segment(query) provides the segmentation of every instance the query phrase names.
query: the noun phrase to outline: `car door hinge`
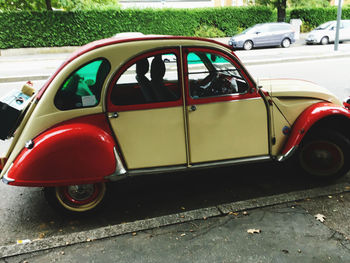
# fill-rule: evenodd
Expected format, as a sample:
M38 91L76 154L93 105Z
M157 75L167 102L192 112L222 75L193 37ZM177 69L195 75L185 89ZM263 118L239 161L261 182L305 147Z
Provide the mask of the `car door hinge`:
M275 145L276 143L276 137L272 137L271 140L272 145Z

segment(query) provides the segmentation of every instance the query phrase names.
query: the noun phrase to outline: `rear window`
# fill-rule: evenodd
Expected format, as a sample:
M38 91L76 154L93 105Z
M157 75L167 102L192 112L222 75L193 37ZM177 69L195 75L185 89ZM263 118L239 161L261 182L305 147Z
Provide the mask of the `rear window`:
M106 77L110 70L110 63L105 59L98 59L93 61L86 64L75 71L67 78L58 91L55 97L54 102L56 107L61 110L67 110L88 107L92 107L97 105L100 101L102 87Z

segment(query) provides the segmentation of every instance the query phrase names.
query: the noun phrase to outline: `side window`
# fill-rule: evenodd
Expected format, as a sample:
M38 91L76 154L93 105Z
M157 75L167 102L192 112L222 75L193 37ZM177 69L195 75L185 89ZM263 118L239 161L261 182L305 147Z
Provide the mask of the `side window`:
M85 65L74 72L70 76L63 84L60 88L56 94L54 101L56 107L61 110L67 110L87 107L91 107L95 106L99 103L101 95L102 86L111 68L110 64L107 60L103 59L99 59L91 62Z
M188 76L190 95L194 99L198 98L209 97L222 96L245 93L248 91L248 84L233 64L224 57L214 53L198 52L191 52L187 54Z
M114 105L131 105L152 103L174 101L180 99L181 91L178 79L178 75L177 56L172 53L168 53L164 54L159 54L139 59L123 72L112 89L111 100Z

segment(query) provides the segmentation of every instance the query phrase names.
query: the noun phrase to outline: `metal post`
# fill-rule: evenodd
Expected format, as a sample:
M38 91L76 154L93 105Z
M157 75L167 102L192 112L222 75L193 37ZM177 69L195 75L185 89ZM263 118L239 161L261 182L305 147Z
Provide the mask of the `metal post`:
M338 0L338 5L337 16L336 33L334 45L334 51L338 51L339 39L339 34L340 24L342 9L342 0Z

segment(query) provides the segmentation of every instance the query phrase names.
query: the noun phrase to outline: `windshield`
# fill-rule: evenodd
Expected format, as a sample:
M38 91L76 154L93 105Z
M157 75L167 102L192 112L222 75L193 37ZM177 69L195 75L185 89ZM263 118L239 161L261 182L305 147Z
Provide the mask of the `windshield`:
M241 34L253 33L259 31L259 30L261 26L259 25L258 25L245 29L244 32L243 30Z
M332 24L333 26L333 21L329 21L331 22L327 22L323 24L322 24L315 29L316 30L323 30L329 28Z

